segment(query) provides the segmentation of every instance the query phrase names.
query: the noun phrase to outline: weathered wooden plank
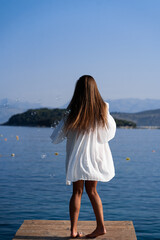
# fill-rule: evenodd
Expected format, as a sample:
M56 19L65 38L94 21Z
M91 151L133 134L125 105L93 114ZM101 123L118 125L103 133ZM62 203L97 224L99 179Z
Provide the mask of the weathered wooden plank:
M68 225L68 221L66 220L24 220L25 225L29 224L29 225L33 224L31 225L53 225L55 222L57 226L58 225ZM104 221L107 222L107 225L118 225L122 226L131 225L133 226L132 221ZM94 221L80 221L78 223L79 225L83 224L82 225L86 224L86 222L87 222L87 225L94 225L97 223Z
M52 220L24 220L23 224L21 226L18 230L13 239L14 240L27 240L25 239L33 240L37 239L38 240L50 240L73 239L71 238L70 237L70 221ZM106 234L98 237L97 239L110 240L135 240L137 239L132 221L105 221L105 225L107 232ZM78 230L83 232L85 234L91 233L95 228L96 226L96 222L94 221L79 221L78 224ZM87 239L85 238L83 237L83 239Z

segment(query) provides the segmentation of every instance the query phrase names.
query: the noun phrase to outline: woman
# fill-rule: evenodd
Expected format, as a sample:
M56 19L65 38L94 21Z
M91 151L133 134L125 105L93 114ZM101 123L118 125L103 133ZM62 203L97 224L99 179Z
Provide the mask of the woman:
M104 102L99 92L94 78L88 75L84 75L77 81L73 96L67 108L67 111L64 117L52 133L51 138L53 143L59 143L65 138L67 138L66 153L66 184L69 185L73 182L73 193L70 200L70 205L71 237L82 237L83 234L77 232L77 225L84 185L87 193L92 205L95 214L97 226L95 230L85 237L94 238L107 232L104 225L103 209L101 200L97 192L96 187L98 181L106 182L111 180L115 174L114 165L111 152L107 141L111 140L115 136L116 126L115 122L109 112L109 104Z

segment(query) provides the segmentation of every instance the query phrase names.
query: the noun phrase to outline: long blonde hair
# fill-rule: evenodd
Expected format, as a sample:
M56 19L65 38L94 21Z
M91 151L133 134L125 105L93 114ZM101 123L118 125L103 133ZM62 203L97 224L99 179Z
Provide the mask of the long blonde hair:
M90 129L94 130L96 126L96 124L100 125L104 127L107 122L107 106L101 96L98 90L97 85L93 77L89 75L84 75L79 78L79 79L76 83L76 84L73 96L67 108L68 114L67 118L65 122L64 130L67 132L69 130L77 130L79 134L80 133L88 132Z

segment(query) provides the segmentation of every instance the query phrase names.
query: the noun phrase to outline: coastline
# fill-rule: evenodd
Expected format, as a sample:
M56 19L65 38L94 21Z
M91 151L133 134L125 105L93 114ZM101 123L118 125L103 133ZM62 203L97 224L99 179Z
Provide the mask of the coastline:
M160 126L138 126L134 127L130 126L117 126L117 129L151 129L149 130L154 129L160 129ZM33 127L37 128L35 127L42 128L54 128L53 126L37 125L14 125L4 124L0 124L0 126L4 126L5 128L5 126L16 127L31 127L35 128Z
M116 128L125 129L160 129L160 126L139 126L133 127L125 126L121 126L123 127L118 127Z

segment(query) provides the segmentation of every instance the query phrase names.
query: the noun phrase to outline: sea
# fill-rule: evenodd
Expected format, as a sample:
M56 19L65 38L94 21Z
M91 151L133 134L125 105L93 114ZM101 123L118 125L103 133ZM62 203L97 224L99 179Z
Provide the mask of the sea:
M51 128L0 126L0 240L11 240L23 221L27 219L69 220L69 202L72 192L72 185L67 186L65 182L65 141L56 145L52 144L50 137L53 129ZM106 183L98 182L97 189L102 201L105 220L114 221L128 220L133 222L138 240L160 240L160 129L117 129L116 136L109 143L113 156L116 174L112 180ZM96 220L89 200L85 191L84 192L82 198L79 220Z

